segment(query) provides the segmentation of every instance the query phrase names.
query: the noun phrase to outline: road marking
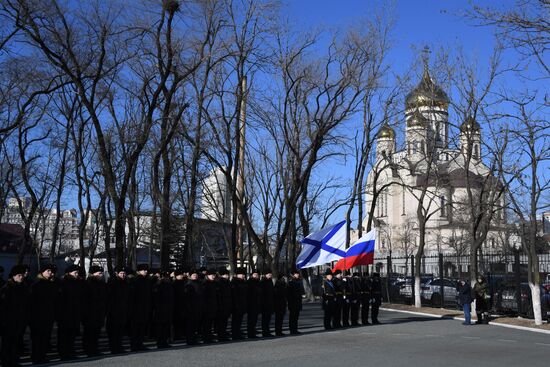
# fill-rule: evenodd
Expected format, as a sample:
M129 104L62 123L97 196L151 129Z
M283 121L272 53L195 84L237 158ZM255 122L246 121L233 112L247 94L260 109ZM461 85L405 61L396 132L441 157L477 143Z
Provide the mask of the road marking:
M480 337L464 336L463 337L463 338L468 339L476 340L481 338Z
M546 346L550 347L550 344L544 343L537 343L539 342L535 343L537 345Z
M376 333L367 332L363 332L360 334L365 335L376 335Z
M438 335L427 334L424 336L429 337L440 337L442 336Z
M413 334L403 333L393 333L390 335L401 336L410 336Z
M503 339L497 339L497 341L506 342L517 342L517 340Z

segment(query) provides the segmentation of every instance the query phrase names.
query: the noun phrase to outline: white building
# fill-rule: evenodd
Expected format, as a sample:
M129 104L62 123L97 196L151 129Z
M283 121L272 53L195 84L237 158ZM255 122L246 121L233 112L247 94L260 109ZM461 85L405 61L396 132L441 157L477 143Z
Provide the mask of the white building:
M492 176L490 170L482 161L482 132L480 126L472 117L460 124L460 131L455 149L450 146L448 111L449 99L445 92L433 82L427 67L419 84L407 95L405 105L405 143L403 149L397 151L395 131L387 125L382 126L377 136L376 157L376 167L369 173L366 190L366 201L367 214L373 200L377 201L372 223L379 228L378 253L383 254L391 250L396 256L413 254L418 242L418 229L417 208L422 192L426 192L422 206L429 217L426 227L426 254L438 252L459 253L466 250L469 245L467 225L469 219L467 187L471 186L475 195L479 195L481 187L490 188L494 194L501 189L500 183ZM497 203L492 207L495 211L485 246L496 249L503 246L509 246L510 236L505 223L503 193L488 201ZM436 152L431 157L427 152ZM467 156L472 157L467 165ZM466 176L466 166L469 172Z
M58 213L56 209L39 208L35 213L31 224L30 231L32 237L41 247L43 252L49 251L53 237L53 230L57 219L59 218L57 247L59 252L64 252L73 250L78 248L78 221L76 209L72 209L62 210ZM16 198L9 198L2 222L10 224L17 224L24 227L25 223L21 211L26 217L30 212L31 202L30 198L21 198L21 206Z
M206 178L202 181L202 192L200 210L201 210L200 217L207 220L216 221L227 223L231 222L232 209L231 198L231 192L224 173L220 168L214 168Z

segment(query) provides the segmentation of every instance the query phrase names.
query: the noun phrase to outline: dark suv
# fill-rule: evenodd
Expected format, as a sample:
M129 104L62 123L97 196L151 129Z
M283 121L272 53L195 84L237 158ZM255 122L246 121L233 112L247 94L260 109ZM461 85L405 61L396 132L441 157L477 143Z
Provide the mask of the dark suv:
M496 312L511 314L521 315L533 318L532 300L531 291L528 283L520 283L520 295L521 303L518 307L517 287L515 283L505 283L495 294L495 299L494 308ZM545 292L544 288L540 286L542 314L544 318L546 310L545 310L543 299Z

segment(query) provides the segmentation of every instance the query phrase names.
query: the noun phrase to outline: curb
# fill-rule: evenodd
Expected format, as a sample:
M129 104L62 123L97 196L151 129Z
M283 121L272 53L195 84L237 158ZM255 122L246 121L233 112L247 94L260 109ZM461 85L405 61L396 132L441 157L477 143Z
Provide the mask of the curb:
M465 321L464 317L455 317L419 312L393 309L389 308L382 308L381 306L380 310L393 312L397 312L409 314L429 317L443 319L449 319L461 321ZM502 327L520 330L533 332L545 334L550 334L550 330L546 330L527 327L507 324L496 322L490 321L489 325Z

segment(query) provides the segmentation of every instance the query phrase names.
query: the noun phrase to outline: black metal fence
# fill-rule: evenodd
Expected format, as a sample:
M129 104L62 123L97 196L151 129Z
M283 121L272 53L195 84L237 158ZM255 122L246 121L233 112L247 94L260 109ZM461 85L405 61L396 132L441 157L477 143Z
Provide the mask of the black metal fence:
M491 311L497 314L512 314L533 317L531 293L527 280L528 259L519 251L504 253L478 253L478 273L485 277L489 286ZM470 279L470 255L429 254L421 258L421 298L423 306L454 308L458 308L456 296L456 284L459 279ZM384 300L395 303L406 303L410 304L414 302L414 256L406 257L387 257L375 257L373 268L385 278ZM550 318L550 254L541 254L538 259L541 283L540 287L543 318Z

